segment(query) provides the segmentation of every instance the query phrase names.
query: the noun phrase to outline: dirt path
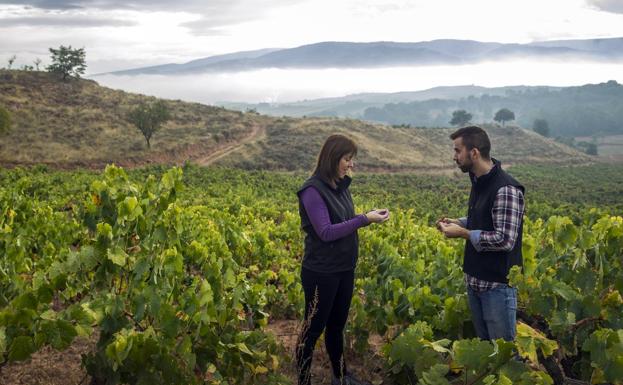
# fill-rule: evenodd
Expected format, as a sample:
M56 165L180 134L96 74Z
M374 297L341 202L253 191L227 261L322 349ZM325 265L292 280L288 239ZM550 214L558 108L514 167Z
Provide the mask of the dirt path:
M195 163L202 166L206 166L212 164L216 161L239 149L246 144L257 141L265 137L266 131L264 126L258 125L257 124L253 126L251 131L248 135L237 142L228 144L205 156L194 160Z
M55 169L67 170L80 169L102 170L109 164L114 164L126 168L142 167L155 164L165 164L181 166L184 162L189 161L202 166L207 166L237 150L246 144L258 141L264 138L266 134L265 126L261 124L254 124L248 134L240 139L225 142L215 145L212 140L205 143L201 141L182 147L159 152L153 152L142 158L138 158L128 157L124 159L110 160L92 160L65 162L24 162L4 161L0 159L0 167L4 168L27 167L32 167L38 165L43 165Z

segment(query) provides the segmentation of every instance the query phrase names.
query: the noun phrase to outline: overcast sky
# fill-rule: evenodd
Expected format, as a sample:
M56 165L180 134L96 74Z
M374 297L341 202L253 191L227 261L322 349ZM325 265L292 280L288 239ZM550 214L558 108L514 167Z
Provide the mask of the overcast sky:
M16 65L29 64L38 56L47 64L49 55L48 48L63 45L86 48L88 73L93 73L174 62L184 62L217 54L264 48L283 48L324 41L393 41L412 42L444 38L521 43L539 40L610 37L623 37L623 0L299 0L179 0L175 1L107 0L0 0L0 67L6 66L9 57L17 55Z

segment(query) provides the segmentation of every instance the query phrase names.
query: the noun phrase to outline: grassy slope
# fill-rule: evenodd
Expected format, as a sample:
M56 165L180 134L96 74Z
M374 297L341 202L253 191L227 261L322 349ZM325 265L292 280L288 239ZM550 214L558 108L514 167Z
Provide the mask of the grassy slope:
M451 143L447 136L452 130L399 128L347 119L321 118L278 118L226 110L222 108L171 100L165 100L174 117L152 139L152 149L148 151L141 133L124 119L128 111L139 102L157 99L102 87L93 81L81 80L64 83L44 72L0 71L0 104L8 108L14 120L13 129L0 140L0 165L47 163L65 167L85 166L100 167L110 162L128 166L156 163L181 163L187 160L197 161L229 144L241 141L259 126L263 134L218 160L217 164L253 169L259 168L289 170L310 168L323 141L330 133L340 132L353 137L359 145L358 165L360 169L380 171L446 170L453 169ZM494 155L507 163L533 163L574 164L590 162L590 158L577 151L527 131L515 128L488 127L494 145Z
M126 113L139 102L151 102L157 98L109 89L88 80L73 80L64 84L46 72L0 71L0 103L9 109L14 123L11 132L0 142L0 163L70 163L81 162L95 164L110 162L133 164L174 161L195 152L208 151L224 141L241 137L250 132L253 124L260 122L254 115L252 120L245 114L200 104L169 100L164 101L172 112L173 119L165 124L152 138L152 150L147 150L144 138L139 131L125 120Z
M267 127L266 137L261 140L244 146L219 162L221 165L254 169L260 168L293 170L312 167L317 153L325 137L334 132L347 134L355 139L360 148L357 158L357 167L364 170L377 171L433 171L450 170L454 168L452 160L452 144L449 136L455 129L428 129L398 128L352 120L332 118L280 118ZM491 137L494 156L507 164L555 164L562 165L591 163L593 159L578 151L529 131L514 127L485 126Z

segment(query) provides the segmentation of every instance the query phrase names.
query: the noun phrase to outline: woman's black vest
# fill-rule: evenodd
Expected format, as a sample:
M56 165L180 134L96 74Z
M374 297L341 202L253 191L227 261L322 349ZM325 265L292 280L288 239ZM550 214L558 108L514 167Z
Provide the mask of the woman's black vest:
M498 189L509 185L519 188L524 194L525 188L517 181L503 170L499 161L493 159L494 166L489 173L476 179L470 172L472 186L470 194L467 222L467 229L489 231L494 230L492 214L492 210ZM511 267L515 265L522 266L522 245L523 217L518 230L518 236L512 250L508 252L504 251L485 251L479 252L475 249L470 240L467 240L465 246L463 271L471 276L486 281L508 283L507 276Z
M301 219L301 225L306 234L305 239L305 248L302 266L313 271L327 273L354 270L358 256L358 240L357 231L345 237L329 242L322 241L316 233L311 223L301 200L301 192L312 185L318 191L327 207L332 225L349 220L355 216L354 208L351 195L348 189L352 179L346 175L337 185L335 189L315 175L305 181L297 193L299 200L299 212Z

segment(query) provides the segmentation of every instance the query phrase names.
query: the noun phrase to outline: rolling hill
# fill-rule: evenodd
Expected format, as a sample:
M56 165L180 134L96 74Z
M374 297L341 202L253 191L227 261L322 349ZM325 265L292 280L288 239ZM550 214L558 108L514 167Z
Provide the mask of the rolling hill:
M164 101L174 117L152 138L152 150L148 150L142 134L124 118L129 110L141 102L154 102L156 98L102 87L92 80L75 80L65 83L44 72L4 71L0 72L0 104L10 111L14 122L12 130L0 141L0 162L6 164L29 164L38 163L53 164L65 167L78 166L101 167L110 162L128 166L155 163L174 163L186 157L200 157L209 154L225 144L240 140L251 133L254 125L264 124L261 117L204 105L173 100Z
M246 110L251 109L268 115L345 117L395 125L408 125L422 127L442 127L448 124L453 112L458 109L465 109L473 115L473 122L492 122L495 112L501 108L508 108L514 111L518 125L531 128L535 119L547 119L553 137L623 135L623 85L612 80L604 83L567 87L530 86L513 86L489 88L474 86L437 87L423 91L411 92L365 94L348 95L344 97L309 100L292 103L262 103L256 104L234 103L218 103L228 108Z
M357 163L359 170L382 171L437 171L453 169L449 129L423 129L373 124L351 119L329 118L279 118L174 100L164 100L173 117L152 139L152 147L149 151L140 132L126 121L125 117L131 108L141 102L155 101L155 98L102 87L92 80L74 80L64 83L47 73L2 70L0 74L0 105L8 109L14 121L11 131L0 138L0 163L5 166L43 164L59 167L86 167L99 168L110 162L125 166L137 166L156 163L179 164L189 161L201 164L212 164L250 169L307 170L311 168L322 141L331 133L340 132L352 137L361 145ZM591 162L592 158L573 149L520 128L488 126L494 146L493 153L506 163L577 164Z
M247 110L252 109L260 113L276 116L284 115L293 117L312 116L319 117L324 116L363 119L365 111L369 108L382 108L388 104L392 104L422 102L435 99L457 101L471 97L479 98L485 95L500 97L504 97L511 93L533 92L539 90L557 91L562 87L536 86L521 86L487 87L472 85L464 85L462 86L441 86L419 91L408 91L389 93L359 93L340 97L313 99L287 103L249 103L221 102L217 104L227 108L241 110ZM426 125L426 121L420 125Z
M356 162L356 169L367 171L416 172L441 172L456 169L452 159L452 146L449 136L455 129L451 128L437 129L397 127L367 123L357 120L333 118L279 118L269 126L265 136L260 140L242 146L219 163L230 167L292 170L313 168L316 155L326 137L333 133L342 133L353 138L360 147ZM493 147L492 155L507 164L581 164L594 161L594 159L572 148L518 127L504 127L488 125L484 127L490 135Z

